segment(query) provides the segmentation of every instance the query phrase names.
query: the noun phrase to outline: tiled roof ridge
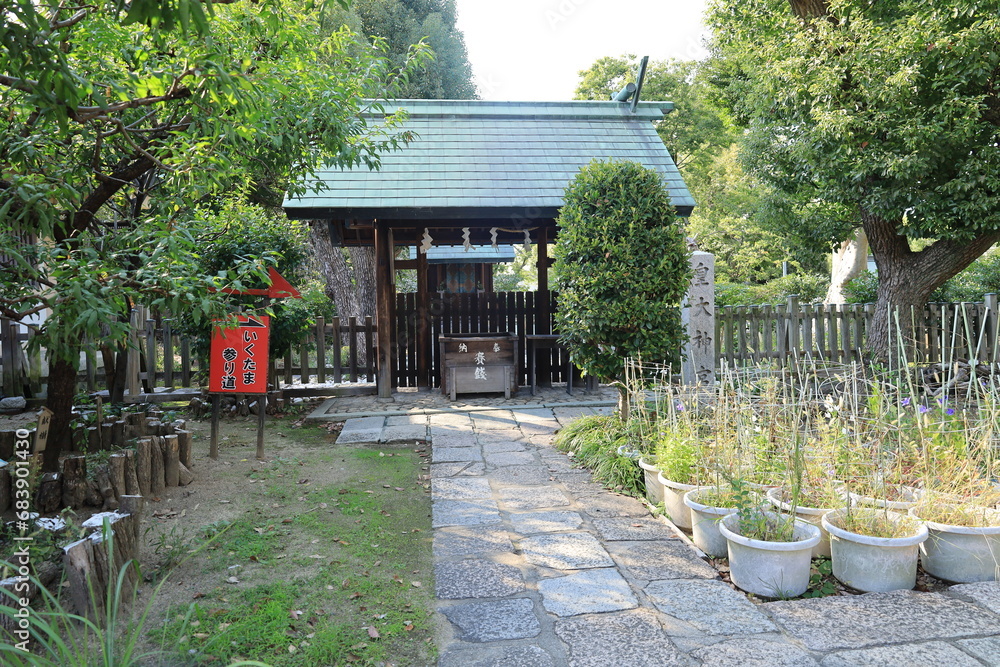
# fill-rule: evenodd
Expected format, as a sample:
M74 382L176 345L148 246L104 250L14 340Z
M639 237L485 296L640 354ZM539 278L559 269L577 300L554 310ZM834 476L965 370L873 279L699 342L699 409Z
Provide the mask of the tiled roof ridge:
M388 114L401 108L406 110L412 118L465 116L478 118L501 117L534 118L558 118L615 119L658 120L675 107L672 102L640 101L635 111L631 111L631 104L612 101L573 100L569 101L518 101L462 100L391 99L387 100L369 100L369 104L381 106ZM370 115L381 116L382 112L374 108L369 111Z

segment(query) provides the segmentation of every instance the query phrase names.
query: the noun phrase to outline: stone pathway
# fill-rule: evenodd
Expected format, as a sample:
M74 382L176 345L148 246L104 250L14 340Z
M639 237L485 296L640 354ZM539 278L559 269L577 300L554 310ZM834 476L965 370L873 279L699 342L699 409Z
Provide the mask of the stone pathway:
M957 585L942 593L898 592L754 604L719 578L667 521L652 517L642 502L604 490L551 445L555 430L579 415L611 410L604 406L547 407L530 403L500 409L354 418L346 422L340 442L391 442L430 437L436 595L442 624L438 640L441 667L642 666L648 665L775 666L947 665L953 667L1000 665L1000 585L994 583Z

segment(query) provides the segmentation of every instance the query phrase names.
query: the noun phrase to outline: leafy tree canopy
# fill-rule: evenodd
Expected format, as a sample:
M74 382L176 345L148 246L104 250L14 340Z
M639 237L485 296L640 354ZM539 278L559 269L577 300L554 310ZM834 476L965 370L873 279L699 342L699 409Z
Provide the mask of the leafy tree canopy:
M658 361L678 361L683 337L679 308L690 281L690 267L685 238L659 174L633 162L594 162L583 168L568 187L558 221L560 232L554 251L559 300L555 324L575 363L589 373L604 378L623 378L626 356Z

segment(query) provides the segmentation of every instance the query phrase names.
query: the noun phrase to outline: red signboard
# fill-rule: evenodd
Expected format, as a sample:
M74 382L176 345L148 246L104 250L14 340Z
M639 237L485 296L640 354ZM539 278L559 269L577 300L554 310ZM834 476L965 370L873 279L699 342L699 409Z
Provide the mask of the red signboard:
M218 326L214 329L211 343L209 391L213 393L228 393L265 394L267 390L267 375L269 344L269 316L250 316L238 315L239 325L228 330Z

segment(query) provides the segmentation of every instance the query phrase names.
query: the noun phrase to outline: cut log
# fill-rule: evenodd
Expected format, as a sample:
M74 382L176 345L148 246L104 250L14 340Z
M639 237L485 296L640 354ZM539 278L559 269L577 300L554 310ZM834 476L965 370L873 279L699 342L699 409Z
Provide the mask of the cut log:
M162 446L162 439L158 436L151 437L151 455L150 477L151 483L150 488L150 492L153 497L157 497L163 493L165 487L164 464L164 460Z
M102 508L106 511L111 510L116 510L118 507L118 502L110 479L110 475L108 465L100 465L95 471L95 479L103 500Z
M15 439L15 431L12 430L8 431L0 431L0 459L7 461L12 460L14 455Z
M40 514L48 514L58 512L61 507L62 499L62 482L60 473L45 473L42 476L36 495L36 502L35 506Z
M167 487L173 487L178 486L179 448L178 435L165 435L161 441L163 448L164 465L165 483Z
M125 429L126 422L123 420L119 420L112 423L112 434L111 441L114 447L120 448L126 446Z
M91 591L93 580L94 543L88 536L64 547L64 562L70 597L77 613L81 615L89 615L94 611L91 602L100 604L101 596L97 590Z
M114 422L103 422L101 425L101 440L103 449L110 450L113 448L113 440Z
M182 463L178 463L179 479L179 486L186 486L190 484L194 479L194 474Z
M62 489L62 501L64 506L73 509L78 509L87 501L88 489L86 470L86 458L82 456L64 458L62 469L63 484Z
M94 425L86 429L87 435L87 439L86 452L91 453L96 452L101 450L100 429Z
M193 453L192 448L193 436L192 432L185 430L177 430L176 434L178 438L179 458L180 462L190 470L193 466Z
M137 440L136 471L141 495L149 497L151 492L152 438L148 437L143 437Z
M127 493L126 488L125 473L126 457L119 453L110 456L108 460L109 470L109 475L113 490L116 500Z
M88 479L87 482L87 489L85 503L87 507L102 508L104 500L96 480Z
M131 496L142 496L137 474L136 465L136 452L132 450L126 450L121 453L126 458L125 467L125 483L126 495Z
M147 416L145 423L144 429L147 436L154 436L159 435L159 427L160 423L158 419L154 419Z

